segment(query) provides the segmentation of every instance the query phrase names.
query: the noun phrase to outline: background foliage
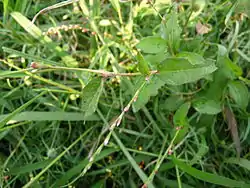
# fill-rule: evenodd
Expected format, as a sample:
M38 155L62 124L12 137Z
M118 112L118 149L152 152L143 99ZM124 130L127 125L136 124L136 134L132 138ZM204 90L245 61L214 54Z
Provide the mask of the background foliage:
M64 1L0 0L0 7L0 111L0 187L84 187L172 187L250 187L250 155L249 78L250 47L249 16L250 4L248 0L215 0L211 1L199 0L171 1L162 0L148 1L88 0Z

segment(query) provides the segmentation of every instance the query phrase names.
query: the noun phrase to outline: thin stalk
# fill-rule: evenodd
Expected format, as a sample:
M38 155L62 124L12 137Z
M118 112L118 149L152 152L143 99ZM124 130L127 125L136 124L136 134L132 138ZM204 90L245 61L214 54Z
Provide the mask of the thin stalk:
M47 72L56 70L73 71L79 71L93 73L99 74L105 77L123 76L136 76L143 75L139 72L133 73L120 73L110 72L103 70L97 70L82 68L75 68L67 67L51 66L47 66L47 68L45 67L43 68L42 66L43 69L37 72ZM151 73L149 74L155 74L159 72L157 70L153 70L149 72ZM23 72L25 71L23 70L22 70Z
M66 0L68 1L64 1L53 5L45 8L39 11L33 18L31 23L34 24L35 21L39 15L48 11L54 9L64 6L71 4L75 2L77 2L80 0Z
M155 167L151 173L146 183L145 183L146 185L152 182L156 173L157 173L161 165L166 157L170 154L171 148L173 148L173 146L174 142L178 135L180 131L180 130L181 129L177 130L174 136L169 145L169 146L162 157L160 158L155 166Z
M178 188L182 188L182 183L181 182L179 170L177 165L175 165L176 173L178 184ZM174 155L176 158L176 154L174 151Z
M6 64L11 67L16 69L17 70L22 71L29 76L36 79L49 84L52 85L53 85L62 89L68 91L72 93L80 94L82 93L78 91L62 84L55 82L51 80L46 79L42 77L35 75L32 73L26 70L24 70L18 67L13 64L1 59L0 60L0 61L4 62Z

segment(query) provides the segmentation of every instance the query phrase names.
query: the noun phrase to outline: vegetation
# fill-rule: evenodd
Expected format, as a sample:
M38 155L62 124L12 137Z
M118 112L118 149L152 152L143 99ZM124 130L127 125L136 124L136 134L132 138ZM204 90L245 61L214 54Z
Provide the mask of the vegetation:
M62 1L50 0L0 0L0 111L0 187L56 187L129 187L133 188L174 187L182 188L201 187L250 187L250 118L249 114L250 54L250 1L246 0L231 1L227 0L187 0L183 1L151 0L109 0L75 0Z

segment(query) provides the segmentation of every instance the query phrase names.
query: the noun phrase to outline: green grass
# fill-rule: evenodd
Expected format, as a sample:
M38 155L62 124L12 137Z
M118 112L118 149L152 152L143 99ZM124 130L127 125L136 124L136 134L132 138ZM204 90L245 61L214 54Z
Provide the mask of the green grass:
M110 187L166 187L180 188L203 187L250 187L250 147L250 110L249 99L250 55L249 4L247 0L238 1L222 0L205 1L201 0L175 1L120 1L116 0L104 1L97 0L61 1L24 1L0 0L0 182L0 187L6 188L17 187L89 187L93 188Z

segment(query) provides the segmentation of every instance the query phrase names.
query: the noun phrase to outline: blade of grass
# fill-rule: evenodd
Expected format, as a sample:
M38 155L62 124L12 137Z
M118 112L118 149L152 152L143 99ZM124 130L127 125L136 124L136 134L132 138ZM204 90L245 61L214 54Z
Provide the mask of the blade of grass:
M188 165L182 161L178 159L173 157L172 159L175 164L183 171L196 178L203 181L218 185L220 185L228 187L241 187L245 188L250 187L250 184L246 184L246 183L242 181L238 181L234 180L218 175L205 172L198 170Z
M155 166L155 167L148 178L147 179L146 183L145 184L147 185L151 183L152 181L153 183L153 180L160 167L164 160L169 154L170 151L173 147L175 141L179 134L181 130L182 129L180 129L176 131L174 136L171 141L167 149L163 155L160 155Z
M113 130L112 135L123 152L124 154L127 158L136 172L140 178L144 183L146 182L148 178L146 174L142 171L134 159L130 154L119 138ZM151 182L148 184L148 188L154 188L154 186Z
M250 161L246 159L242 158L238 159L240 158L235 158L231 157L233 158L229 158L224 161L227 163L229 163L236 164L244 168L245 168L250 171Z
M237 37L239 33L240 25L238 21L236 21L235 24L235 29L232 39L230 41L228 48L228 52L229 52L233 49L233 45L234 46L237 39Z
M20 70L18 71L0 71L0 79L5 78L21 78L26 76L26 74L22 72L24 72L24 70Z
M3 0L3 24L6 24L7 21L8 11L9 4L9 0Z
M243 52L239 49L236 49L236 52L244 59L249 62L250 62L250 57Z
M4 127L6 123L12 119L12 118L23 110L27 108L30 105L36 100L40 97L46 93L48 92L45 91L41 93L30 100L21 106L19 107L11 113L3 118L0 122L0 128Z
M123 25L122 15L121 12L121 8L119 2L119 0L110 0L110 1L112 5L116 11L117 12L120 24Z
M34 74L26 70L22 69L18 67L13 64L1 59L0 60L0 61L4 62L6 64L11 67L16 69L20 71L22 71L29 76L36 79L49 84L52 85L56 86L60 88L68 91L71 92L79 94L80 94L82 93L78 91L62 84L58 83L48 79L46 79L40 76Z
M42 169L49 165L52 161L54 159L46 159L48 160L41 161L34 163L25 165L25 166L14 167L9 169L8 174L11 175L18 175L31 172L35 170Z

